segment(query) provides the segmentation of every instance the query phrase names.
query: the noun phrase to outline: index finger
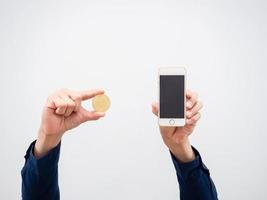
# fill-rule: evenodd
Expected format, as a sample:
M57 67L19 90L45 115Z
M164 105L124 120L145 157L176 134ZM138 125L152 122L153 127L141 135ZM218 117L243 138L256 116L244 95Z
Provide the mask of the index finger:
M188 108L192 108L195 104L197 102L198 94L195 92L193 92L189 90L186 92L187 102L187 106Z
M87 100L93 98L94 96L99 95L104 93L104 90L100 89L95 89L91 90L87 90L79 92L81 96L82 100Z

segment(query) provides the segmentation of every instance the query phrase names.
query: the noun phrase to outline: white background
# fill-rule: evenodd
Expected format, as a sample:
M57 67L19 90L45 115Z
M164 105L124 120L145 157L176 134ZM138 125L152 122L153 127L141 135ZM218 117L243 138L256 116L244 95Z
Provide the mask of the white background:
M267 199L266 187L267 169L266 131L267 73L267 4L265 0L235 1L148 0L116 1L38 1L0 0L0 106L0 199L20 199L21 180L20 171L24 163L23 157L28 146L36 137L43 104L50 93L62 87L78 90L92 88L104 88L111 99L112 105L105 118L98 121L85 124L72 131L64 137L59 167L59 180L62 199L87 199L104 200L109 199L124 200L172 200L179 199L179 192L175 174L168 151L163 144L158 130L156 118L152 115L150 105L157 97L157 64L188 64L188 87L198 92L205 105L200 123L191 138L192 144L197 147L210 170L218 191L220 199L235 200L262 200ZM89 108L90 102L84 104Z

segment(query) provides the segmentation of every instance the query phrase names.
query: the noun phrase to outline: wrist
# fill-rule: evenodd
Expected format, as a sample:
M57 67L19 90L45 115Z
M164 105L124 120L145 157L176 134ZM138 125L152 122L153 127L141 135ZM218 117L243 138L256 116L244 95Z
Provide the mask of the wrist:
M40 158L44 156L52 149L57 146L60 142L62 135L48 135L43 132L40 129L34 148L34 155L36 158Z
M175 157L175 158L181 162L185 163L188 162L193 161L196 157L191 145L188 139L178 144L177 143L175 144L170 145L169 148L171 152Z

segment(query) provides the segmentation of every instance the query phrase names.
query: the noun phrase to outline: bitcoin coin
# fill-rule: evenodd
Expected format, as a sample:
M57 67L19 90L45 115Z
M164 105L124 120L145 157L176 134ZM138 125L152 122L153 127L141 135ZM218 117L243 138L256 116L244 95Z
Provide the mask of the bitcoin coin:
M97 112L105 112L109 109L110 105L110 101L107 95L103 94L99 95L98 95L94 97L92 101L92 105L93 109Z

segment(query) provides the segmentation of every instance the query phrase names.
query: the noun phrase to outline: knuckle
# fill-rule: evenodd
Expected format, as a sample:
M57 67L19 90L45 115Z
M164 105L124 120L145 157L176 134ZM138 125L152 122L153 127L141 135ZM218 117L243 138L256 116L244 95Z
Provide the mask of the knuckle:
M69 103L65 102L62 101L59 105L59 107L65 108L69 105L67 104Z
M188 111L188 117L192 117L192 111Z
M69 106L71 107L75 107L76 104L74 102L70 102Z
M77 94L76 99L78 100L82 100L82 95L81 94Z
M194 115L196 116L192 118L192 120L194 123L197 122L200 117L200 116L199 112L197 115Z
M82 99L82 95L78 94L76 94L73 98L74 101L81 101Z

